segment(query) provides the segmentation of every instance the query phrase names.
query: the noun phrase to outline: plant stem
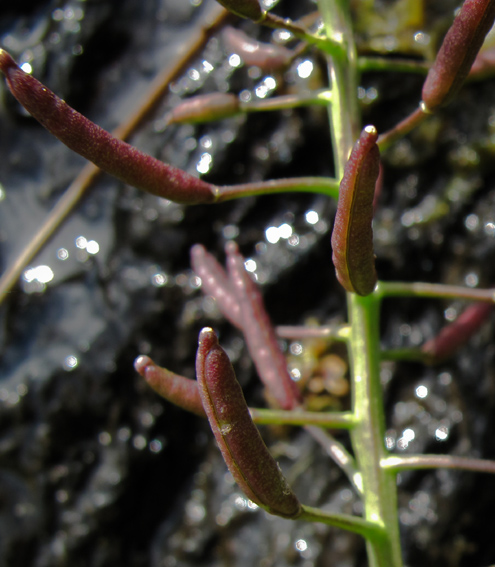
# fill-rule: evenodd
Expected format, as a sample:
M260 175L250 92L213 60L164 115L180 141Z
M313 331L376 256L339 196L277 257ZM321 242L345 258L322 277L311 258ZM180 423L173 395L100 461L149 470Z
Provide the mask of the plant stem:
M350 412L339 412L325 413L296 410L292 411L284 410L266 409L250 408L251 417L256 424L261 425L312 425L334 429L351 429L354 424L354 415Z
M320 509L304 505L302 507L302 514L296 519L306 521L323 523L341 528L361 535L368 538L380 539L382 535L382 529L374 523L371 523L359 517L341 514L326 512Z
M332 93L332 101L329 108L332 143L334 150L335 176L338 180L342 179L345 165L353 145L359 134L359 113L357 101L357 58L353 35L348 0L319 0L318 5L323 20L326 36L333 38L340 38L343 49L338 52L326 52L331 56L329 60L329 76Z
M418 282L411 283L403 282L387 282L379 281L375 293L379 298L392 297L408 297L443 298L464 299L489 302L495 302L495 289L475 289L459 286Z
M397 473L403 470L442 468L495 474L495 461L491 460L449 455L429 455L420 455L390 456L383 459L381 463L382 467L391 470Z
M337 198L338 192L338 183L335 179L323 177L303 177L301 178L291 178L248 183L229 186L222 186L218 187L217 197L216 202L221 202L237 198L258 195L263 195L286 192L304 192L321 193L333 198Z
M351 325L351 338L349 345L352 370L351 374L353 401L353 410L355 414L356 422L350 434L358 466L361 471L363 486L364 518L384 527L383 537L377 540L367 540L370 567L401 567L402 563L397 514L397 493L395 475L392 471L382 468L381 461L387 456L384 444L385 432L385 423L383 405L383 396L380 382L379 325L379 301L374 294L364 297L348 293L349 318Z

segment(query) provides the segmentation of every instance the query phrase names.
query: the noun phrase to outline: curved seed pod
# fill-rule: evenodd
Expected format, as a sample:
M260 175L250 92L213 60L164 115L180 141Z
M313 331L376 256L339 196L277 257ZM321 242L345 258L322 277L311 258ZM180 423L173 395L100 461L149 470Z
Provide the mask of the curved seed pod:
M227 266L230 280L240 308L240 317L242 328L249 351L254 362L259 376L266 388L282 409L293 409L301 404L301 394L296 384L291 378L287 369L287 362L279 347L274 328L266 311L260 291L249 275L244 266L244 259L240 253L235 242L231 241L226 244Z
M449 103L461 87L466 78L487 34L494 23L495 17L495 0L465 0L452 25L446 35L433 65L429 71L422 90L422 101L427 111L432 111L439 107Z
M353 292L363 296L373 293L377 280L373 249L373 234L372 230L373 202L375 187L379 172L379 151L376 142L378 135L375 126L366 126L363 130L359 139L353 148L345 168L343 178L340 184L338 206L331 241L333 254L332 258L336 271L337 278L346 291Z
M279 69L287 66L292 60L294 56L293 52L285 47L280 45L259 42L250 37L242 31L227 25L221 34L227 49L240 56L244 63L249 66L256 66L265 71L269 71Z
M266 16L266 12L262 9L258 0L217 0L221 5L234 14L243 18L250 19L257 23L262 22Z
M9 88L21 105L50 132L71 149L91 161L103 170L131 185L151 193L179 203L193 204L214 202L216 198L216 187L146 154L117 138L95 124L73 109L37 80L20 69L8 53L0 49L0 71L5 74Z
M185 100L172 109L167 117L168 124L185 123L201 123L218 120L234 116L239 113L239 101L238 97L232 94L224 93L213 93L209 94L195 96Z
M449 358L475 334L479 330L481 326L491 315L495 306L491 303L476 303L467 307L455 321L442 328L438 335L424 344L422 350L427 356L430 364L437 364Z
M137 372L145 379L149 386L165 399L178 406L201 417L206 417L206 413L202 404L198 386L198 382L172 372L155 364L153 360L147 356L141 355L135 359L134 366Z
M191 262L194 272L202 279L202 291L214 297L222 314L229 321L235 326L242 330L242 323L239 303L228 277L224 269L211 254L209 254L203 246L198 244L191 248Z
M301 512L301 505L282 474L278 465L269 452L250 416L243 394L227 355L218 343L216 335L211 328L205 328L200 332L196 364L196 369L201 398L211 427L228 468L236 481L248 498L272 514L288 518L296 518Z

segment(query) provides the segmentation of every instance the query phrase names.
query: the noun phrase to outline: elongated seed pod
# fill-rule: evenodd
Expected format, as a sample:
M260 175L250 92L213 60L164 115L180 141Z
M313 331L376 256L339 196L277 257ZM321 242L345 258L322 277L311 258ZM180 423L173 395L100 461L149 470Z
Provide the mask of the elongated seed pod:
M194 271L201 279L203 292L212 296L216 300L218 307L225 318L238 328L242 330L242 323L240 306L231 282L227 274L224 269L211 254L207 252L203 246L198 244L191 248L191 263Z
M274 328L266 311L260 291L244 267L244 259L240 253L235 242L229 241L225 248L227 256L227 268L232 286L239 304L242 328L250 354L254 362L259 376L265 386L278 405L283 409L293 409L301 404L301 394L296 384L291 378L287 369L287 362L280 349Z
M217 0L221 5L234 14L243 18L250 19L258 23L263 21L267 13L262 9L258 0Z
M203 123L222 119L234 116L239 113L239 100L237 96L227 93L209 93L211 94L200 95L192 97L183 101L170 111L167 117L168 124L185 123Z
M446 35L433 65L429 71L422 90L422 101L427 110L432 111L449 103L459 90L467 76L487 34L493 25L495 18L495 0L465 0L452 25Z
M5 74L9 88L21 105L50 132L71 149L91 161L103 170L135 187L179 203L193 204L214 202L216 197L216 187L140 151L123 141L118 139L77 112L37 80L20 69L8 53L0 49L0 71Z
M260 42L250 37L241 30L228 26L222 31L222 38L228 50L239 55L245 64L249 66L256 66L265 71L270 71L280 69L287 66L292 60L295 54L292 51L281 45Z
M228 468L236 481L248 498L272 514L288 518L296 518L301 512L301 505L285 479L278 465L269 452L250 416L246 402L227 355L220 346L213 330L205 327L200 333L196 364L196 369L201 398L211 427Z
M202 404L197 381L176 374L166 369L159 366L148 356L141 355L135 359L134 366L136 370L146 381L151 388L161 396L175 405L195 414L201 417L206 417L206 413Z
M467 342L480 328L493 312L495 306L491 303L474 303L466 308L456 320L442 328L438 335L424 344L421 350L427 355L429 364L437 364L447 359L455 354L457 350Z
M363 129L359 139L353 148L345 168L343 178L340 184L338 206L331 241L333 254L332 258L336 271L337 278L346 291L352 292L364 296L370 294L374 290L377 280L373 249L373 236L372 227L374 191L379 172L379 151L376 142L378 135L375 126L367 126Z

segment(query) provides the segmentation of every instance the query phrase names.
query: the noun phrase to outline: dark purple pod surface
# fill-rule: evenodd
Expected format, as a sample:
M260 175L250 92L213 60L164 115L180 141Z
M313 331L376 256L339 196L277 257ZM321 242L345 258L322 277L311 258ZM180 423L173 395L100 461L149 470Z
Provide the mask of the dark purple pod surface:
M197 381L176 374L166 369L159 366L148 356L141 355L135 359L134 366L136 370L146 381L151 388L161 396L179 407L202 417L207 417L202 404Z
M24 108L50 132L72 150L86 158L105 171L127 183L143 190L179 203L191 204L215 202L217 190L214 186L142 152L123 141L115 137L74 110L36 79L20 69L10 55L5 51L0 49L0 71L5 74L11 92Z
M373 202L376 182L379 174L379 151L376 142L378 135L375 126L367 126L363 129L359 139L354 146L344 171L344 175L340 184L338 204L331 240L333 253L332 258L336 271L337 278L346 291L351 292L364 296L373 292L377 281L373 248L372 220L373 216Z
M278 465L269 452L250 416L244 396L227 355L218 343L216 335L211 328L205 328L200 332L196 364L196 370L202 402L212 429L227 466L236 481L248 498L272 514L295 519L301 513L301 505L285 479Z
M431 111L450 102L460 89L471 68L487 34L493 25L495 18L495 0L465 0L452 25L446 35L433 65L429 71L422 90L422 100L427 110Z

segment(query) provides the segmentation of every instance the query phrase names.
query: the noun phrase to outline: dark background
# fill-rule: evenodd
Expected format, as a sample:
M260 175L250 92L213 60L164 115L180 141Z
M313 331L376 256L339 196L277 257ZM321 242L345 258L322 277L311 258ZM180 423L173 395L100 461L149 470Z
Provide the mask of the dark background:
M44 286L25 275L0 307L0 566L208 566L365 565L361 539L323 526L293 523L248 510L226 471L205 422L170 406L149 390L133 370L133 359L142 352L176 372L193 377L197 333L203 325L213 325L232 358L250 405L263 405L263 396L240 337L201 296L189 264L189 246L200 241L222 261L224 241L235 234L245 256L254 259L271 316L276 324L301 324L310 316L322 323L345 319L344 295L334 278L329 240L335 204L320 196L298 195L251 198L218 206L185 207L166 203L103 175L30 266L50 266L54 278ZM493 81L488 79L465 88L456 102L384 157L385 181L374 228L378 272L381 279L493 286L495 238L490 223L495 223ZM119 125L140 102L154 76L176 58L191 27L198 24L212 1L199 6L174 0L20 1L0 7L0 44L20 62L29 61L35 75L69 103L109 130ZM332 175L326 113L323 109L257 115L206 126L163 128L163 116L178 100L196 92L252 89L264 79L243 68L233 71L221 40L215 36L132 140L133 144L193 173L203 153L210 153L213 165L206 178L218 184L295 175ZM385 364L383 374L391 439L402 452L445 452L494 458L493 328L491 321L451 362L431 369L418 364ZM482 566L495 562L492 521L495 485L489 476L442 471L402 475L399 511L408 566ZM11 264L85 162L64 148L23 112L4 87L0 88L0 270ZM361 51L385 50L395 36L394 49L407 56L431 56L450 21L455 2L426 2L419 18L431 41L422 47L412 40L418 24L405 1L376 2L372 11L358 1L353 3ZM262 430L303 502L358 513L359 505L341 474L303 432ZM384 302L382 339L386 347L418 346L445 324L445 309L462 310L462 302L398 300ZM385 130L415 107L421 91L421 76L362 75L363 120ZM300 240L266 243L265 229L289 223ZM296 17L315 8L312 2L281 2L275 12ZM278 76L279 93L306 87L292 75ZM326 69L316 55L310 55L316 66L308 86L318 87ZM99 242L97 255L76 247L77 237ZM321 222L311 226L304 218L307 210L317 210ZM404 429L415 431L414 441L400 449ZM415 396L417 385L426 385L430 395L422 401ZM244 21L243 30L257 35L256 27ZM448 432L445 441L438 441L437 429ZM295 549L298 540L306 541L306 550ZM204 72L203 60L213 65L211 73ZM348 399L335 400L336 407L346 407ZM66 260L58 259L62 248L69 254ZM311 357L313 345L303 345Z

